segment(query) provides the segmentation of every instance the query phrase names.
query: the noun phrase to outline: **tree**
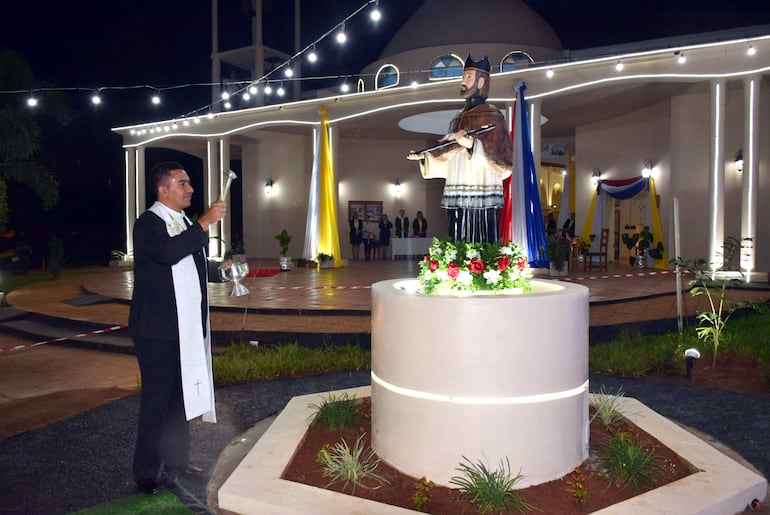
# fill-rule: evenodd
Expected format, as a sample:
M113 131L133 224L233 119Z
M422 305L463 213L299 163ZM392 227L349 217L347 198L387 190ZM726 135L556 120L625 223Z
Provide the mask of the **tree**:
M53 172L37 159L41 141L41 127L19 100L20 96L16 94L0 94L0 231L9 223L10 209L7 184L13 182L28 187L40 201L43 209L47 211L57 204L59 197L59 185ZM34 89L34 76L30 66L21 56L11 50L0 48L0 92L28 91ZM46 114L50 114L60 123L68 117L68 110L56 95L48 94L46 105Z

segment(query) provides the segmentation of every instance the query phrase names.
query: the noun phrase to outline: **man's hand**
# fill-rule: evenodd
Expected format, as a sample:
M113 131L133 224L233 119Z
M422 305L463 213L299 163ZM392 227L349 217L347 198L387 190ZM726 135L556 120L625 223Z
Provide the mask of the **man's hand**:
M213 224L221 220L226 214L227 204L222 200L217 200L212 204L198 220L199 225L200 224L204 231L208 230L209 225Z

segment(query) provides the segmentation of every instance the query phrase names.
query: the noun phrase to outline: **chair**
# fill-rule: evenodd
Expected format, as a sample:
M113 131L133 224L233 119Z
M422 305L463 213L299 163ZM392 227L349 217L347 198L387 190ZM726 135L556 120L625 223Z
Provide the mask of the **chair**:
M601 232L600 243L598 252L588 252L584 254L584 258L583 267L584 271L597 269L600 271L607 271L608 257L608 248L609 228L603 228Z

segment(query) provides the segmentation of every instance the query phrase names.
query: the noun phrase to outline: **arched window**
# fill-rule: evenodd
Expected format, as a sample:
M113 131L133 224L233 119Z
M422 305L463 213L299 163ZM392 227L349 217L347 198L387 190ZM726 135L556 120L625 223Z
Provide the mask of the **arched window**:
M463 72L464 64L460 58L454 55L448 54L440 56L433 60L430 66L430 80L443 80L455 77L461 77Z
M527 68L530 64L534 63L534 59L528 54L522 51L513 51L506 55L501 62L501 72L514 71L512 70Z
M365 84L363 79L361 78L359 78L357 84L357 92L360 93L364 92L365 90Z
M399 82L399 70L393 64L384 64L378 71L376 75L376 90L384 89L397 86Z

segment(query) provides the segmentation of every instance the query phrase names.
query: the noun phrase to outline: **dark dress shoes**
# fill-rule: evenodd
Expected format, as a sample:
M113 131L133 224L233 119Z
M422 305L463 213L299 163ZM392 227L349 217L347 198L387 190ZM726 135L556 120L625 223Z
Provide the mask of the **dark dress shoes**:
M137 487L140 492L147 494L155 494L159 492L161 488L160 484L154 479L141 479L136 481Z

